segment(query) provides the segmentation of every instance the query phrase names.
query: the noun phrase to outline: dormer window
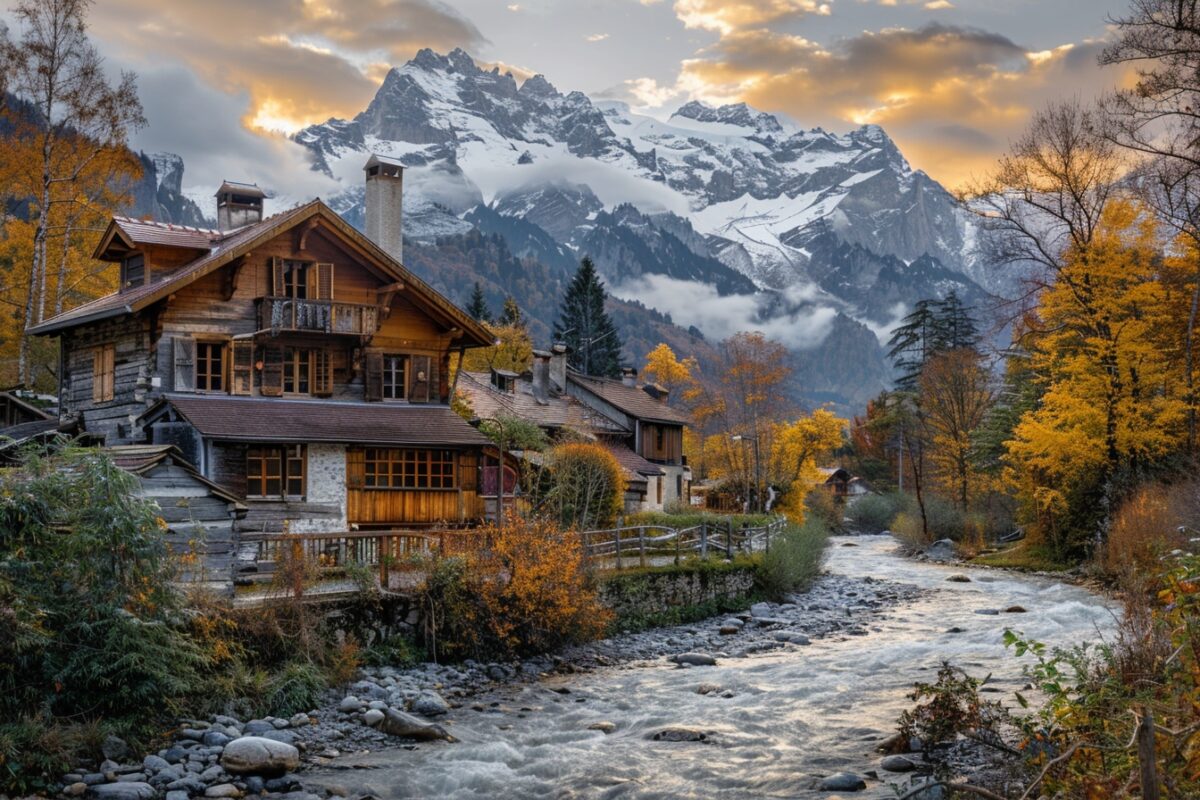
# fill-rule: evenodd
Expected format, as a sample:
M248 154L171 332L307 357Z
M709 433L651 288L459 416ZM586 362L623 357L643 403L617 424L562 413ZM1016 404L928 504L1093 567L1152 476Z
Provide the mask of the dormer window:
M497 369L491 370L491 380L493 387L502 392L512 394L515 390L515 381L517 377L516 373Z
M120 287L122 291L128 289L142 286L145 282L146 275L144 255L140 253L136 253L126 256L121 263Z

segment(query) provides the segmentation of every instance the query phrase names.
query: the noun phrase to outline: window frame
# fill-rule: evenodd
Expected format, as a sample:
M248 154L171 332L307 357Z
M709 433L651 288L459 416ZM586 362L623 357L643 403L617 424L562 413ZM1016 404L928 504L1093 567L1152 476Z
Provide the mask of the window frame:
M229 340L205 339L196 339L195 344L195 353L193 361L193 391L200 393L215 393L226 394L230 393L229 378ZM218 373L212 371L213 352L217 353ZM215 376L219 384L214 388L211 383ZM201 367L202 361L208 369L203 373ZM206 355L202 355L205 351L209 351Z
M296 501L305 501L307 494L307 446L303 444L274 445L249 445L245 454L246 499ZM271 494L272 482L277 484L278 492ZM299 488L299 493L289 491L294 487Z
M408 383L412 360L410 354L394 353L382 355L382 398L386 402L409 401ZM402 368L398 371L399 377L399 384L395 383L397 376L396 364L400 364ZM400 395L395 395L398 386Z
M92 403L98 403L112 402L115 398L115 343L106 343L91 348L92 368Z
M442 491L459 489L458 480L458 451L442 448L403 448L369 447L363 450L363 472L362 489L370 491Z
M284 298L294 300L309 300L313 292L311 269L316 262L293 259L284 259L281 266L281 285ZM296 280L297 276L303 280Z
M120 291L136 288L145 285L148 281L148 270L144 253L134 252L122 257L120 271ZM131 265L140 269L140 277L135 284L129 276Z

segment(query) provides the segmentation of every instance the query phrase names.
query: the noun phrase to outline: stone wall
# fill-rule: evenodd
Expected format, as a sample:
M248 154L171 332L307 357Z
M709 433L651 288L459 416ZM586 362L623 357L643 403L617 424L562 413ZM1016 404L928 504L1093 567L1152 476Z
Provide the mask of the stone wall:
M616 628L640 627L689 621L728 610L745 607L756 598L756 567L754 562L737 561L733 563L713 562L654 568L604 576L600 581L599 590L601 602L616 613Z
M340 509L340 515L335 518L298 518L290 522L290 530L294 532L317 532L344 531L348 529L346 513L346 446L338 444L314 444L308 444L307 459L307 471L306 502Z

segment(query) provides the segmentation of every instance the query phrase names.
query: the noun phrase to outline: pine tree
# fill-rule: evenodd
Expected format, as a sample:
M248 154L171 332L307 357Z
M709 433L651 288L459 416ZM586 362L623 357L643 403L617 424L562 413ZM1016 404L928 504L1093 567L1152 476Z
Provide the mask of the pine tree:
M910 392L915 390L919 375L923 367L936 349L937 312L934 301L922 300L916 303L913 310L902 320L902 324L894 331L889 342L889 355L900 374L896 381L897 391Z
M973 309L964 305L955 291L951 291L941 301L934 303L934 322L932 335L934 350L941 351L960 349L976 349L979 339L977 324L971 313Z
M571 347L570 365L575 369L589 375L616 377L620 374L620 354L622 346L615 327L604 308L606 291L590 258L585 255L565 294L553 332L555 339Z
M519 327L524 328L526 323L524 316L516 300L511 295L505 298L502 311L498 323L502 326Z
M492 321L491 314L486 302L481 285L477 280L474 285L470 300L466 310L471 317L480 322L489 323Z

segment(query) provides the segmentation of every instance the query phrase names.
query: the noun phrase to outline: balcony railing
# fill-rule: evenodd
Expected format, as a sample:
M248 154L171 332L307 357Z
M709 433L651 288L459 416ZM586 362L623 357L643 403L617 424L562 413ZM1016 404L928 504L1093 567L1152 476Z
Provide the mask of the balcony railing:
M321 300L307 300L278 297L263 297L258 300L258 330L277 334L283 332L306 332L366 336L374 335L378 331L379 311L377 306Z

